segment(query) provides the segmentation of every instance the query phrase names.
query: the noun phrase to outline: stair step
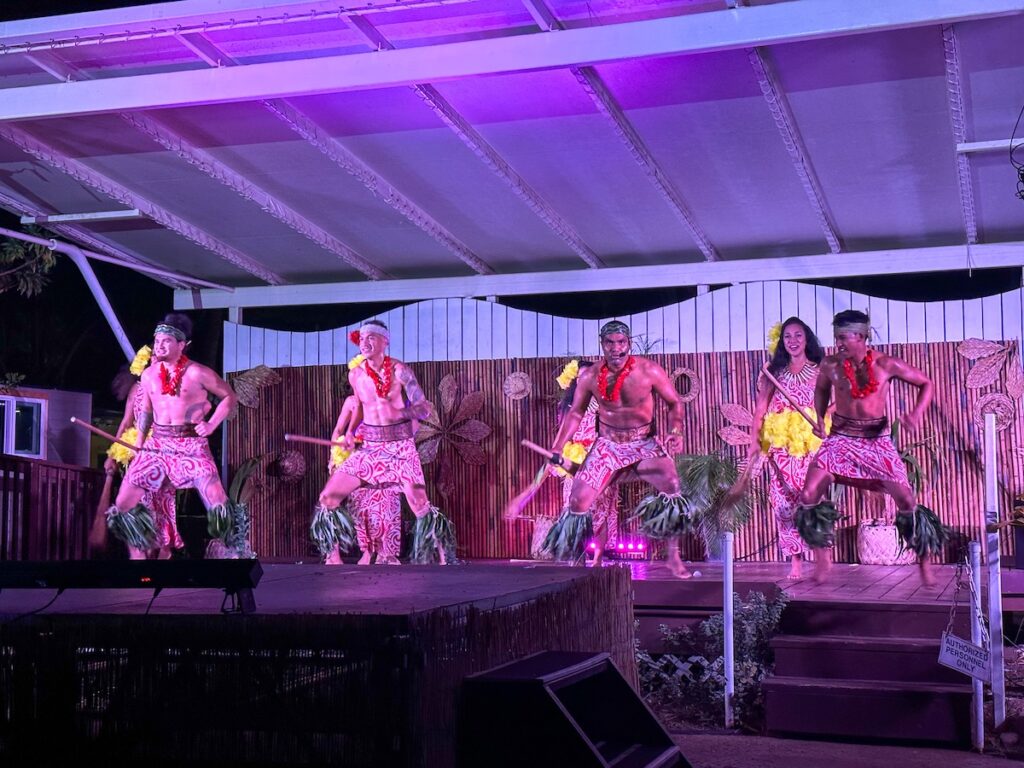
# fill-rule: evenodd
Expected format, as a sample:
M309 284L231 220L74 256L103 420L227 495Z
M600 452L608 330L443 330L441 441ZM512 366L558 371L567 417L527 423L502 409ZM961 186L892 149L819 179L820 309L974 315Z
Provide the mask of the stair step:
M776 635L771 642L775 656L774 676L778 678L795 677L835 680L880 680L885 681L959 684L969 680L965 676L937 662L940 640L936 638L887 638L869 637Z
M766 680L764 686L767 726L770 732L780 734L822 735L898 741L924 741L965 746L970 743L970 706L972 690L969 682L962 684L822 679L799 677L774 677Z
M818 636L897 637L937 638L946 628L949 618L950 605L939 603L859 603L839 601L816 601L794 600L784 609L780 623L780 632L791 635ZM969 609L963 605L954 616L954 633L969 637Z

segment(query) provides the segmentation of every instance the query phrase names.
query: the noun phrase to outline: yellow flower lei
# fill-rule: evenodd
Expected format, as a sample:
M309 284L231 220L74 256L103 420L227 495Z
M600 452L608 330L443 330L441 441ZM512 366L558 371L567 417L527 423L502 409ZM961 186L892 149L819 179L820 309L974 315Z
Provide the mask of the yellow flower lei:
M135 376L140 376L150 362L152 350L148 345L145 345L138 349L129 369L131 374Z
M556 379L557 382L561 389L568 389L572 383L577 378L579 371L579 365L578 360L574 359L565 365L562 371Z
M772 447L785 449L791 456L800 457L817 451L821 444L821 439L814 435L810 425L801 414L792 408L778 413L770 413L765 416L760 435L760 443L762 451L766 452ZM804 412L813 419L817 419L813 407L804 407ZM826 430L831 425L831 417L825 416Z
M136 451L118 443L112 443L106 454L125 469L131 461L136 456ZM135 444L138 437L138 431L134 426L125 430L121 437L124 442L131 444Z
M341 446L335 445L331 447L329 467L330 465L330 471L333 471L340 467L353 453Z
M767 334L767 350L769 354L774 355L781 337L782 331L782 325L780 321L770 328Z
M356 356L351 359L348 363L348 369L353 370L361 364L365 360L365 356L361 354L357 354Z

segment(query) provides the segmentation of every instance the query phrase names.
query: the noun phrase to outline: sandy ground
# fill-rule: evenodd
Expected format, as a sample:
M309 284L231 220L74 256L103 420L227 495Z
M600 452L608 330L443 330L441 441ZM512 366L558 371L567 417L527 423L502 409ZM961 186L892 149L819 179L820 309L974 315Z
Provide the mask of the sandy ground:
M674 738L685 756L695 768L792 768L797 765L806 768L993 768L1014 766L1016 762L1000 757L955 750L912 747L883 746L736 735L702 734L675 734Z

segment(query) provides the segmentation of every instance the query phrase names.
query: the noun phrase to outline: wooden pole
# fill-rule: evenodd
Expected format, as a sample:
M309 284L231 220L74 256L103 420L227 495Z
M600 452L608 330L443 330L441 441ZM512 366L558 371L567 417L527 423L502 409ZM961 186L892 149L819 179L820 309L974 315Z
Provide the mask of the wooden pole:
M349 449L343 442L330 440L302 435L287 433L284 436L284 440L288 442L297 442L323 446L328 447L339 447Z
M127 442L101 429L100 429L85 421L72 416L70 419L71 423L75 424L111 442L121 445L134 451L147 451L152 449L138 447Z

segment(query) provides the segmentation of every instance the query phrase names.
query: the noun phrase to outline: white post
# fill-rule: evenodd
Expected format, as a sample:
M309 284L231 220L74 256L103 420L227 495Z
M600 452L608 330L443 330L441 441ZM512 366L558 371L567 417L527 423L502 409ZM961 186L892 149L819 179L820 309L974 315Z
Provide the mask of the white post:
M725 727L730 728L734 726L733 698L735 689L734 676L734 634L733 623L734 619L733 550L734 533L725 531L722 535L723 565L723 613L724 617L723 636L723 651L725 679Z
M113 332L119 345L129 362L134 359L135 353L120 322L94 272L81 250L72 245L66 252L69 257L79 270Z
M1006 714L1003 644L1003 634L1001 577L999 533L985 530L986 539L986 564L988 568L988 620L991 643L990 651L991 681L994 709L994 726L999 727L1005 720ZM984 505L986 526L999 521L995 415L989 412L985 417L984 442Z
M981 544L977 542L969 542L969 560L971 571L971 605L970 609L971 623L971 641L978 646L982 645L982 629L980 620L981 610ZM984 716L984 701L983 682L975 677L972 681L973 688L972 709L973 714L972 727L972 738L974 748L979 752L983 752L985 741Z

